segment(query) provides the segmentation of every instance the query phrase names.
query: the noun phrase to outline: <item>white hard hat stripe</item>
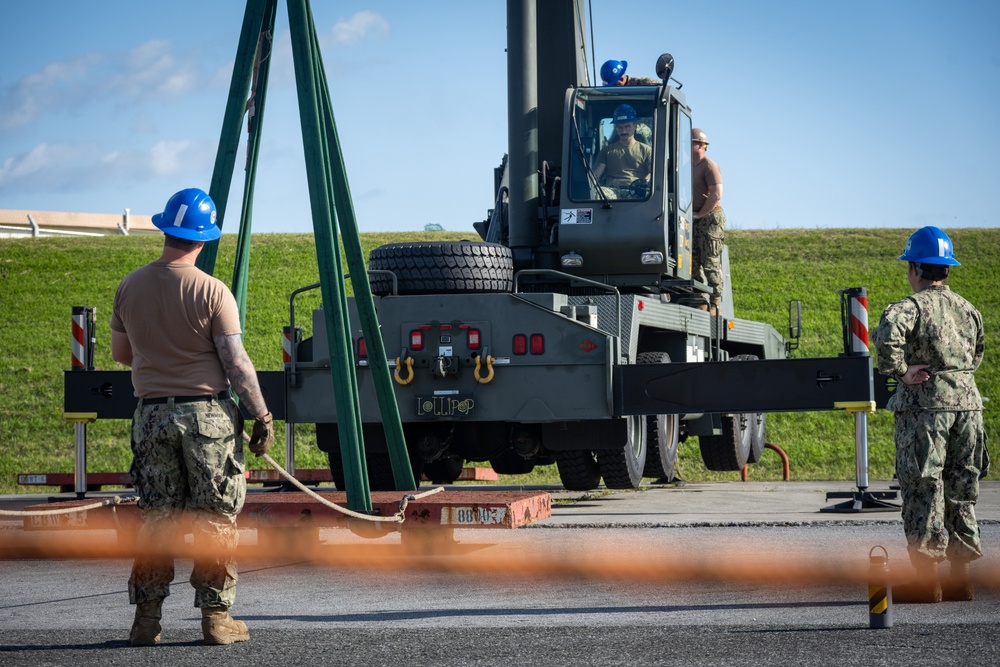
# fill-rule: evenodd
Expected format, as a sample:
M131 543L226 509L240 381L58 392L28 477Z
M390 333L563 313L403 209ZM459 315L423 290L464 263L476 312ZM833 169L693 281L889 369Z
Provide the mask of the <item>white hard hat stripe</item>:
M187 204L181 204L179 207L172 226L181 227L185 215L188 208Z

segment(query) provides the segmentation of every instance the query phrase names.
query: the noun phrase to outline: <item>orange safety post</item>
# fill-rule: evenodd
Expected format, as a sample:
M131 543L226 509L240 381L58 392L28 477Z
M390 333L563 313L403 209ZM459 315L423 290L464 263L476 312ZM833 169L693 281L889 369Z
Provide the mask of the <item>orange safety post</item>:
M764 448L776 451L782 460L783 466L783 481L789 481L790 477L790 464L788 456L779 446L772 443L765 443ZM748 465L744 465L741 471L741 480L745 482L748 481Z

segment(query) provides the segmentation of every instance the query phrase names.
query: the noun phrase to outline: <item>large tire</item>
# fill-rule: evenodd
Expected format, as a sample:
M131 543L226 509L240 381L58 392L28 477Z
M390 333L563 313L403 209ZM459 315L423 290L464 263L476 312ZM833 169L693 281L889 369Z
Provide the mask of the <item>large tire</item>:
M631 489L638 488L642 480L646 458L647 440L647 430L646 417L641 415L627 416L627 434L621 447L597 450L597 459L598 467L606 487L610 489Z
M391 461L388 453L371 453L366 455L366 465L369 481L369 486L371 491L392 491L396 490Z
M396 490L391 465L391 461L388 454L366 454L366 463L370 491L391 491ZM346 491L346 485L345 474L342 457L339 451L332 451L327 453L332 479L338 491Z
M676 462L679 446L679 415L673 414L651 415L646 417L647 433L647 443L644 476L671 482L675 480ZM669 354L662 352L644 352L637 355L637 364L670 363Z
M752 464L757 463L760 459L764 450L766 441L766 413L752 413L748 415L750 421L749 425L751 432L751 445L748 457L748 463Z
M556 453L556 462L562 484L567 490L576 491L589 491L597 488L600 482L601 476L599 468L593 452L585 450L567 450Z
M316 425L317 443L318 447L327 454L332 479L338 491L346 491L345 472L339 442L338 424L321 423ZM369 453L365 457L370 491L395 491L395 480L392 469L391 458L387 452ZM418 489L420 484L421 470L420 462L411 456L410 460L412 473Z
M339 451L327 451L329 465L333 482L338 491L346 491L345 475L342 457Z
M751 436L747 414L728 414L722 416L722 436L699 436L699 444L703 461L707 469L715 471L739 471L747 464L751 445Z
M750 448L746 463L752 464L758 462L761 458L766 440L766 413L748 413L745 415L750 433ZM751 354L741 354L733 357L732 361L749 361L758 360L758 356Z
M432 242L389 244L378 247L371 251L369 259L369 270L392 271L397 277L399 295L474 293L497 293L510 292L513 287L513 261L510 249L503 245L462 241L458 242ZM381 296L392 294L392 277L385 274L374 273L370 275L372 293Z
M679 450L679 416L675 414L667 415L651 415L647 417L647 446L646 465L643 476L670 482L677 481L677 458Z
M460 476L464 466L464 461L461 457L447 456L443 456L433 461L424 462L423 473L433 484L450 484L456 481Z
M508 475L513 475L526 474L532 472L535 466L535 458L526 459L511 449L507 449L490 459L490 465L497 474Z

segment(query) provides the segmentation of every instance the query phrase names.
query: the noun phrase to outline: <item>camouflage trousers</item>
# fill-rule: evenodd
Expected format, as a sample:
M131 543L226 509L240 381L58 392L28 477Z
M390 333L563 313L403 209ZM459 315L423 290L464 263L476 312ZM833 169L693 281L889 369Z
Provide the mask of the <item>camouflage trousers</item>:
M721 296L723 292L724 277L721 258L725 239L725 228L726 220L722 208L716 208L709 215L694 221L692 256L692 278L706 284L712 288L712 296Z
M143 521L137 540L137 553L129 581L129 596L131 604L161 600L169 595L174 575L174 557L184 512L190 521L195 555L190 581L195 590L195 607L231 607L235 599L237 572L235 553L238 542L236 517L245 502L246 488L243 440L234 436L242 431L243 419L234 400L211 401L147 405L140 401L133 415L131 481L138 495Z
M916 565L948 559L962 561L974 560L982 556L979 530L974 509L979 493L979 479L988 472L989 460L981 411L942 412L930 411L895 412L896 472L902 495L902 519L911 562Z

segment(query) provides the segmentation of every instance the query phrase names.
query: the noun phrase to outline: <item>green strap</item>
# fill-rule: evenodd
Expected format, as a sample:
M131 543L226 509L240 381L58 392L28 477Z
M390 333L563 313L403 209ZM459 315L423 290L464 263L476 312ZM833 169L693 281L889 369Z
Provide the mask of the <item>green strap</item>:
M415 490L417 485L413 475L401 422L395 391L372 294L343 158L322 62L318 60L317 78L322 88L323 114L326 134L331 141L329 151L339 167L332 170L335 207L362 331L367 343L369 366L379 406L394 478L396 490Z
M229 94L209 193L216 205L218 227L223 228L227 203L242 129L246 102L254 67L254 58L267 4L275 7L277 0L248 0L231 81ZM206 244L199 256L196 265L208 274L213 276L218 246L218 240Z
M397 490L416 489L410 464L393 386L365 266L360 239L321 58L319 43L308 0L288 0L289 20L311 208L334 391L341 453L344 467L348 507L355 511L372 511L364 451L361 414L341 250L336 229L340 227L364 337L368 344L369 370L373 375ZM241 326L245 321L253 200L270 62L270 38L274 30L277 0L248 0L210 190L217 207L219 228L223 225L248 96L253 81L253 111L248 128L247 167L232 286L240 310ZM217 241L207 244L198 258L198 268L213 275L218 245Z
M246 310L249 270L253 203L259 151L266 99L268 75L271 62L271 51L276 11L277 0L268 0L260 33L258 38L254 61L252 95L250 102L246 105L248 114L248 132L247 167L245 177L240 225L238 236L232 283L232 289L239 308L241 329L245 331Z

